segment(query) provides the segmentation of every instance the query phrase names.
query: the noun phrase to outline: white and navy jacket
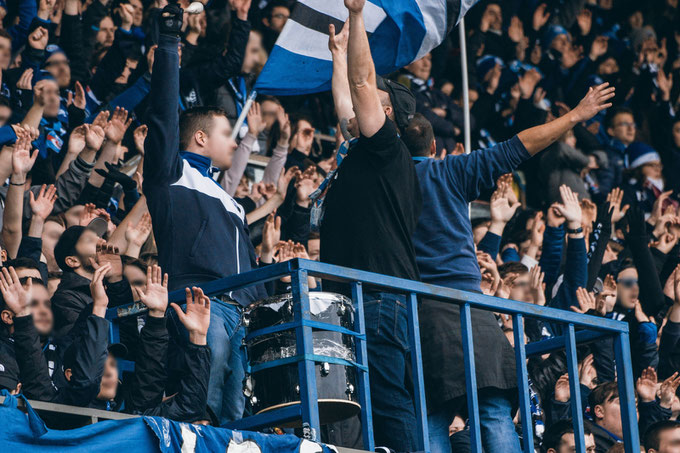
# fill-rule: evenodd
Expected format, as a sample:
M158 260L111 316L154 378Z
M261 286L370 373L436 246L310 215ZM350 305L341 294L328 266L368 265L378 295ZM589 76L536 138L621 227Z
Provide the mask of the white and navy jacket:
M256 255L250 239L243 208L208 175L212 163L207 157L179 151L179 72L178 39L170 36L160 35L152 73L147 138L145 143L144 192L152 219L160 266L170 277L170 290L177 289L256 269ZM243 306L267 296L261 285L232 292L229 296Z

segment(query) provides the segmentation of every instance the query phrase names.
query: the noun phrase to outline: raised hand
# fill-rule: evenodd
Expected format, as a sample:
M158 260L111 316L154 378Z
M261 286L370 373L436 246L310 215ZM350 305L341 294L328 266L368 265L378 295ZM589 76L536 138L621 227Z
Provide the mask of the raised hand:
M634 312L636 320L640 323L647 323L651 322L650 318L645 314L642 308L641 304L639 300L635 300L634 305Z
M308 207L310 203L309 195L316 190L317 185L316 182L316 168L310 165L297 179L295 183L296 193L296 203L303 207Z
M189 340L192 344L199 345L205 345L207 342L207 333L210 322L210 298L204 295L202 289L193 286L192 290L186 287L186 313L175 303L171 304L178 317L189 333Z
M277 194L285 198L287 191L291 181L295 178L299 177L301 173L297 166L291 166L287 171L282 170L279 178L277 184Z
M577 196L566 184L559 187L562 200L562 203L554 205L559 214L566 219L568 228L571 229L576 229L581 228L582 214L582 210Z
M579 307L571 306L571 310L579 313L584 314L591 310L595 310L597 306L596 303L596 299L593 293L589 292L584 288L577 288L576 293L577 300L579 304Z
M351 12L349 13L354 13L358 14L361 13L364 7L365 3L366 0L344 0L345 7Z
M621 208L621 205L624 193L620 188L614 188L607 196L606 200L610 205L612 209L612 216L611 220L613 224L617 223L623 218L630 207L631 206L627 204Z
M33 70L34 69L30 68L25 70L19 78L16 84L16 87L21 90L32 90L32 84Z
M534 12L533 16L532 25L534 30L538 31L546 24L550 17L550 12L546 12L547 4L543 3L538 6Z
M248 128L250 134L256 137L265 129L266 125L262 117L261 112L260 103L254 102L251 107L247 114L247 118Z
M530 69L532 70L527 71L523 76L519 78L519 86L522 99L530 99L534 92L536 86L542 77L540 73L535 69Z
M266 219L263 228L262 233L261 254L261 258L264 257L270 262L273 255L274 249L280 240L281 234L281 217L276 216L276 212L272 212Z
M119 15L121 19L121 28L128 31L132 28L134 13L134 9L131 4L127 4L121 3L116 11Z
M33 215L36 216L44 221L51 213L57 198L57 191L54 185L47 186L43 184L40 189L37 198L32 191L29 191L29 202Z
M555 385L554 392L554 397L555 401L564 403L570 401L570 393L569 378L568 374L563 374L557 381Z
M12 153L12 173L11 182L15 184L25 183L27 174L33 167L37 158L39 150L35 149L31 154L31 149L32 147L30 139L26 133L22 137L18 137L15 143Z
M42 50L46 48L48 42L49 36L49 32L45 27L39 26L33 32L29 34L28 39L29 46L35 49Z
M476 254L482 277L481 290L486 295L495 295L498 291L501 279L497 266L489 254L478 251Z
M92 314L104 318L106 313L106 309L109 301L104 285L104 279L107 273L109 273L111 269L111 264L107 263L98 267L95 271L90 285L90 289L93 300Z
M149 310L149 316L161 318L164 318L168 303L168 274L163 274L159 265L147 266L146 283L146 292L140 288L136 288L141 301Z
M136 149L143 156L145 152L144 147L145 142L148 132L148 126L143 124L136 128L133 133L133 137Z
M521 20L516 16L512 16L508 30L508 36L514 43L518 43L524 38L524 34L523 27Z
M31 290L32 288L32 279L28 278L25 289L20 281L13 266L8 267L10 268L3 267L0 273L0 291L3 297L5 303L9 309L15 316L20 317L26 316L30 314L30 304L32 296Z
M530 291L533 297L534 304L544 306L546 302L545 291L545 286L544 281L545 273L541 270L540 266L536 265L529 271L530 277Z
M607 102L615 96L615 87L609 87L609 82L604 83L594 87L590 87L586 95L571 112L574 116L575 121L580 122L586 121L592 118L601 111L612 106L612 102Z
M582 225L585 231L589 232L592 231L593 225L597 218L597 206L593 202L588 199L584 199L580 202L582 213Z
M602 289L596 297L596 306L598 311L602 310L605 314L611 312L613 309L617 299L617 283L612 275L607 275L604 281Z
M123 267L119 248L109 244L104 240L102 239L98 241L96 248L96 254L94 259L90 259L93 268L98 269L103 266L107 265L108 269L105 276L110 282L116 282L121 280L123 275Z
M490 206L492 224L495 222L505 224L513 217L516 211L521 205L521 203L517 202L512 203L506 195L508 188L507 183L502 182L492 196Z
M594 366L594 359L592 354L589 354L579 365L579 379L581 384L591 389L595 388L597 384L597 372Z
M86 132L87 130L86 125L83 124L73 129L69 137L68 150L67 152L73 155L77 155L85 149L86 143Z
M237 18L245 22L248 18L248 14L251 4L251 0L229 0L229 3L232 9L236 10Z
M594 40L591 46L589 57L592 61L596 60L607 52L608 48L608 38L604 36L597 36Z
M73 105L79 109L84 110L86 107L86 101L84 89L79 81L75 81L75 94L73 98Z
M329 49L334 56L340 57L346 55L347 51L349 32L349 24L347 20L341 29L340 33L336 34L335 25L333 24L329 24L329 38L328 45Z
M125 232L125 237L128 242L140 248L145 243L149 236L152 228L152 220L149 213L144 213L136 225L129 224Z
M292 130L291 123L287 114L282 106L279 106L277 112L277 121L279 125L280 134L277 143L278 146L286 147L289 146L289 142Z
M641 375L636 384L636 389L639 397L642 402L651 402L655 401L656 396L657 374L653 367L649 367L642 371Z
M661 383L659 391L660 406L668 409L672 409L673 401L676 397L677 390L680 385L680 373L676 372Z
M106 137L109 140L114 143L121 143L126 131L132 122L132 118L128 118L128 112L124 108L116 107L110 120L107 124L105 129Z

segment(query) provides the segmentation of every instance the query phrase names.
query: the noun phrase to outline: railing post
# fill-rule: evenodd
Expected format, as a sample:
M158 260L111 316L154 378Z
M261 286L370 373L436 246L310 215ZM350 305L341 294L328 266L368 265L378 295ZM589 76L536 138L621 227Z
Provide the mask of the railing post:
M614 343L615 357L620 406L625 448L626 453L637 453L640 445L638 428L634 386L631 357L630 353L629 334L625 332L616 334Z
M419 438L421 449L426 452L430 452L428 429L427 413L423 371L419 325L418 316L418 303L417 294L411 292L408 297L408 329L412 371L414 379L413 386L414 384L415 407L416 415L419 425L417 430Z
M319 417L315 362L307 359L298 362L298 369L302 411L303 431L303 437L316 442L320 433L320 422ZM310 320L310 308L307 270L297 270L292 273L292 289L294 305L294 320L300 323L303 319ZM313 335L312 328L299 325L296 329L296 355L303 356L314 354L313 345Z
M370 385L368 367L368 356L367 351L363 298L362 282L353 282L352 287L352 298L355 308L354 329L360 336L355 338L355 345L357 362L366 368L365 371L357 369L359 399L361 407L362 435L364 444L364 448L368 451L373 451L375 447L373 433L372 409L370 395Z
M520 408L522 427L522 431L524 442L523 449L525 453L534 453L533 424L532 416L530 406L530 395L528 381L528 376L526 362L526 354L524 336L524 323L522 314L515 314L513 317L513 327L517 380L520 398L519 402Z
M577 453L586 453L585 444L584 433L583 414L581 398L577 356L575 336L575 326L570 322L568 325L566 341L566 350L570 390L570 395L575 444Z
M473 453L482 453L479 411L476 378L476 370L474 356L474 350L472 333L470 305L465 302L460 308L463 353L466 384L467 399L471 449Z

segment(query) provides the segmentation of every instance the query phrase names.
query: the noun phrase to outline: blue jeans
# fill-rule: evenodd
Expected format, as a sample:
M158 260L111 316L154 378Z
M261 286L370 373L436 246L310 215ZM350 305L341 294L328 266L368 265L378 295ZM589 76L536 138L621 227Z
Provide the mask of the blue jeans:
M502 390L488 388L490 389L480 389L478 393L479 410L481 429L481 437L483 448L486 453L502 452L507 453L521 453L521 448L518 436L515 430L512 414L512 405L506 394ZM428 416L428 424L431 453L451 453L452 449L449 434L449 427L455 415L449 409L445 408Z
M213 298L211 302L211 309L210 324L207 336L207 343L211 350L210 375L208 389L208 405L219 419L220 425L243 418L245 405L245 398L243 394L243 381L245 377L241 351L242 341L245 336L245 330L242 324L241 307L224 303L220 300ZM172 310L171 316L179 333L188 336L188 334ZM183 309L187 308L183 305Z
M416 444L416 419L412 394L409 390L412 386L409 372L409 347L405 297L383 293L366 293L364 301L364 310L366 327L370 385L375 445L389 447L399 452L414 451L418 448Z

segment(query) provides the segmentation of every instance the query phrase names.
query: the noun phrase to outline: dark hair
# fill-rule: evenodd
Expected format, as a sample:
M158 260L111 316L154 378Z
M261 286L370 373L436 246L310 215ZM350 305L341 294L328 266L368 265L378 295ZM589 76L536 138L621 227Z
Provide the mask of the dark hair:
M7 32L4 28L0 28L0 38L5 38L10 40L11 42L12 38L12 37L9 32Z
M29 269L34 269L40 271L38 263L34 260L29 258L23 257L19 257L14 259L6 261L3 267L8 267L12 266L16 269L22 268Z
M124 255L122 256L121 256L124 266L132 266L136 267L142 271L142 272L146 273L147 269L147 266L140 259Z
M222 108L202 106L192 108L185 111L181 114L179 122L180 142L180 146L181 150L186 150L191 142L195 133L200 130L209 134L209 131L212 127L214 117L219 116L227 117L226 112Z
M67 227L63 214L59 214L55 215L51 215L49 216L45 219L45 223L48 222L53 222L58 224L64 227L65 228Z
M565 420L560 420L554 423L548 428L543 436L543 439L541 445L541 449L543 453L547 452L548 449L553 449L559 452L559 448L562 438L565 434L574 433L573 427L573 423L571 419L567 419ZM590 430L584 425L584 435L586 436L592 434Z
M588 403L592 412L596 405L602 405L607 402L611 401L619 397L617 382L606 382L599 385L592 390L588 397Z
M11 108L10 101L6 96L0 96L0 106L4 106L9 107Z
M528 268L523 264L519 262L508 262L503 264L498 268L501 278L505 278L506 275L511 273L524 274L529 272Z
M413 117L404 131L402 135L402 139L412 156L423 157L429 157L431 146L435 138L432 126L430 123L422 114L416 113Z
M658 450L660 447L660 437L663 432L676 429L680 429L680 422L673 420L662 420L651 425L644 434L644 441L643 443L646 451L653 449Z
M290 8L289 3L287 0L270 0L270 1L265 8L265 10L263 16L270 20L271 20L272 13L275 7L284 7L288 9L290 12Z
M629 114L634 117L634 113L632 109L622 106L611 108L607 115L606 120L607 127L613 127L613 122L616 117L621 114Z

